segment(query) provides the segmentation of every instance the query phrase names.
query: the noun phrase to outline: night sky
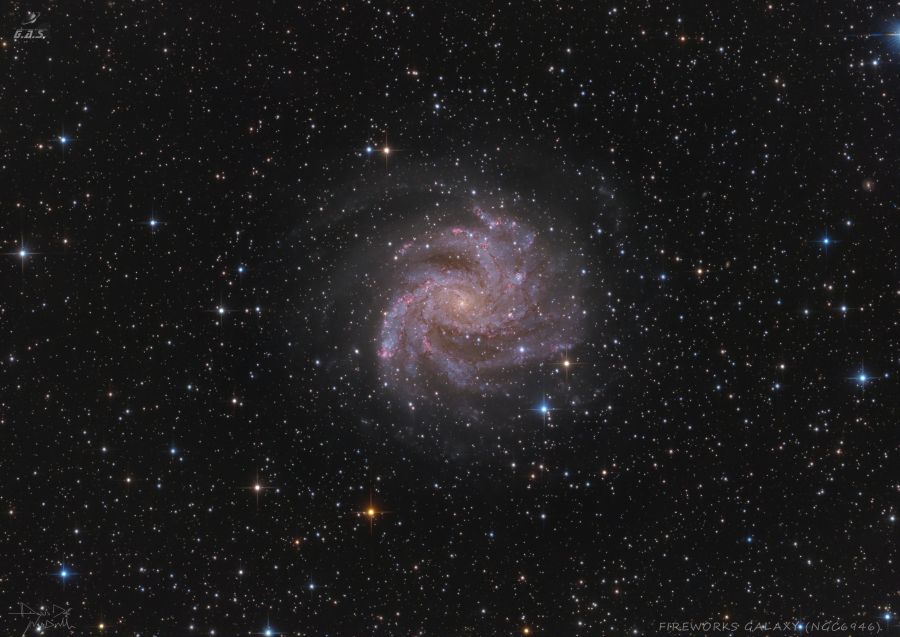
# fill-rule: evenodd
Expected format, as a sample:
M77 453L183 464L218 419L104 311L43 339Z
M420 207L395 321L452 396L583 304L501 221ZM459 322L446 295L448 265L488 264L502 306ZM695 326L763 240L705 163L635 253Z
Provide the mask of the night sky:
M76 635L541 636L792 634L820 621L871 622L891 633L900 605L896 517L900 514L898 196L900 4L854 2L424 2L51 2L7 4L0 29L0 355L0 587L2 635L17 635L57 604ZM724 622L726 629L684 627L690 622Z

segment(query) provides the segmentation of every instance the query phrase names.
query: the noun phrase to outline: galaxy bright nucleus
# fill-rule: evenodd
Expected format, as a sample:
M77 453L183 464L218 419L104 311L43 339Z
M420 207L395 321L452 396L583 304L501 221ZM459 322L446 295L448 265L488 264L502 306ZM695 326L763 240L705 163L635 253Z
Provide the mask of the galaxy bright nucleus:
M579 292L580 280L567 254L529 225L511 215L475 209L468 224L440 226L423 237L404 243L397 251L389 280L391 295L384 310L377 341L377 355L386 388L422 400L451 391L491 394L503 391L534 366L577 344L582 337L585 312Z

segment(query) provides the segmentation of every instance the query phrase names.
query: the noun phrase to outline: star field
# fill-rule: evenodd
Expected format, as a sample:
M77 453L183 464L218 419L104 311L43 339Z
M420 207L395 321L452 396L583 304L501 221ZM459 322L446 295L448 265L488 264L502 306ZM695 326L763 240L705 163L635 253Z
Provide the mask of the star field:
M897 538L900 491L897 382L900 371L896 126L900 118L900 6L858 3L225 3L110 2L94 5L11 2L0 25L0 428L3 438L0 583L5 634L18 634L58 605L76 635L534 635L788 634L826 620L874 623L894 631L899 604ZM704 621L737 626L732 630L684 626Z

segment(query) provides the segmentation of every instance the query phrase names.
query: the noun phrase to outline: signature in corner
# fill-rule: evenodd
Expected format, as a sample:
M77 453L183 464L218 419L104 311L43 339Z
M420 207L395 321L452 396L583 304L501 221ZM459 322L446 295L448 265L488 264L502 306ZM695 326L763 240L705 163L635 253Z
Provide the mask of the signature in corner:
M31 630L42 632L49 629L54 629L65 628L71 630L72 628L69 624L69 620L70 608L64 608L54 604L49 608L41 605L37 610L26 604L19 602L19 611L10 614L28 618L28 623L22 633L23 637Z

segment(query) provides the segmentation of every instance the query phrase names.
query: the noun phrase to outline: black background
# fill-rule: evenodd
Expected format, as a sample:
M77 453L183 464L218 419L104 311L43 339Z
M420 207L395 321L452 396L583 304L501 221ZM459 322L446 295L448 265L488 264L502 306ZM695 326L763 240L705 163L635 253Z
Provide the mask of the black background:
M3 440L0 597L9 614L20 604L69 604L76 634L201 634L390 635L572 635L659 634L659 621L882 620L899 606L895 515L898 497L896 151L900 73L895 36L859 36L892 31L896 7L868 3L215 3L112 2L7 7L0 36L0 245L0 430ZM471 185L490 198L501 190L529 202L517 212L540 230L557 222L592 272L590 337L574 351L578 409L554 411L547 427L527 400L509 417L468 422L446 409L413 413L379 387L374 371L377 322L390 291L360 274L381 269L385 241L437 200L459 201ZM13 40L27 10L40 11L47 41ZM26 621L6 613L3 630L13 635Z

